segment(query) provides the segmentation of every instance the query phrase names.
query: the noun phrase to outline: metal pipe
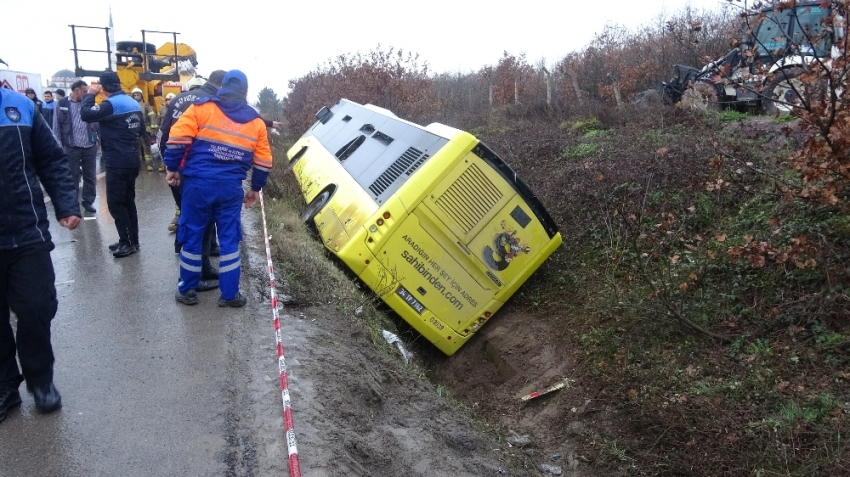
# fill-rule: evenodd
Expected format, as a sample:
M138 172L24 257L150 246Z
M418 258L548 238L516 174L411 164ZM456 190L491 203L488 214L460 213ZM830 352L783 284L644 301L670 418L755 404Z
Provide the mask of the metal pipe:
M77 46L75 29L75 25L69 25L72 29L73 47L75 62L75 70L79 68L78 51ZM75 72L77 75L76 70Z
M107 70L111 71L112 63L112 54L110 42L109 31L109 27L105 27L107 28L104 28L106 34L107 52ZM116 62L117 64L117 59Z
M148 67L147 54L147 49L146 34L145 36L146 31L143 29L141 30L142 38L142 50L143 48L142 57L142 61L143 73L149 71Z

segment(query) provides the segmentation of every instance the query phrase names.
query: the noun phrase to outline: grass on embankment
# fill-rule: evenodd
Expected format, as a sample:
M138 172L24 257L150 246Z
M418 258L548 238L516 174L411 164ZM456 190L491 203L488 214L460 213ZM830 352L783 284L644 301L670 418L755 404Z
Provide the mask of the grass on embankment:
M532 187L560 227L565 243L508 304L550 317L564 329L564 347L573 351L576 363L585 363L573 377L591 390L592 398L618 408L626 419L615 429L598 429L588 435L585 452L614 473L626 475L850 475L850 385L850 220L846 206L823 206L786 192L801 184L784 159L802 142L793 124L722 114L694 115L669 108L641 111L586 108L583 113L528 118L494 115L482 124L465 126L505 158ZM278 197L270 222L279 276L289 281L291 293L301 302L334 303L350 317L358 307L375 299L329 259L321 245L308 236L297 215L304 205L296 184L279 166L267 195ZM365 305L372 341L383 343L379 331L392 323Z

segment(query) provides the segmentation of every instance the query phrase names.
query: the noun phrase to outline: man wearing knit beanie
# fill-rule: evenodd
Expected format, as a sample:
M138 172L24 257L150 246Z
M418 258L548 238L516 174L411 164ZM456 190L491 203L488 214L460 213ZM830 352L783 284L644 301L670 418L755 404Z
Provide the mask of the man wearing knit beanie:
M242 307L248 301L239 291L241 257L239 250L242 204L250 208L258 199L258 193L265 184L272 165L272 157L265 124L257 111L247 104L248 80L244 73L238 70L231 70L225 74L221 87L215 96L196 99L171 128L164 155L167 172L166 179L171 186L182 184L182 206L177 230L178 240L181 244L178 288L175 294L176 301L188 305L198 304L196 290L201 280L203 235L211 217L215 220L220 243L219 286L221 294L217 305L224 307ZM247 193L243 192L242 182L247 176L248 169L252 169L251 187Z

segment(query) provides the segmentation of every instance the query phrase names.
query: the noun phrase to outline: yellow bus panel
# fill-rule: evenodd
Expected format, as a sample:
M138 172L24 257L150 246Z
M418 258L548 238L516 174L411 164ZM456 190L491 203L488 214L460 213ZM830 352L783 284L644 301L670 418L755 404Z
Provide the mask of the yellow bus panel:
M323 244L408 323L445 354L453 355L505 302L562 242L556 225L530 189L504 161L471 134L437 123L423 127L399 118L383 108L341 100L331 108L324 108L316 114L318 120L287 153L307 204L302 219L315 225Z

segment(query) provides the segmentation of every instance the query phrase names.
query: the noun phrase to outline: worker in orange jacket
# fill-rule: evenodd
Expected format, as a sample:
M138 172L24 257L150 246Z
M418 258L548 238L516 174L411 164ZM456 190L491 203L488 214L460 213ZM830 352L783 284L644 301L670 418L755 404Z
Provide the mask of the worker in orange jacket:
M266 183L273 161L265 123L257 111L247 104L248 80L240 70L231 70L226 74L217 95L196 100L172 127L163 157L167 170L166 179L170 185L183 185L183 195L177 233L182 247L180 254L180 279L175 297L178 302L191 306L198 302L196 291L202 272L202 242L204 231L211 217L215 219L220 244L219 285L221 291L218 306L242 307L248 301L239 291L241 257L239 250L241 235L241 206L251 207L258 199L258 193ZM242 182L252 168L250 189L243 193Z

